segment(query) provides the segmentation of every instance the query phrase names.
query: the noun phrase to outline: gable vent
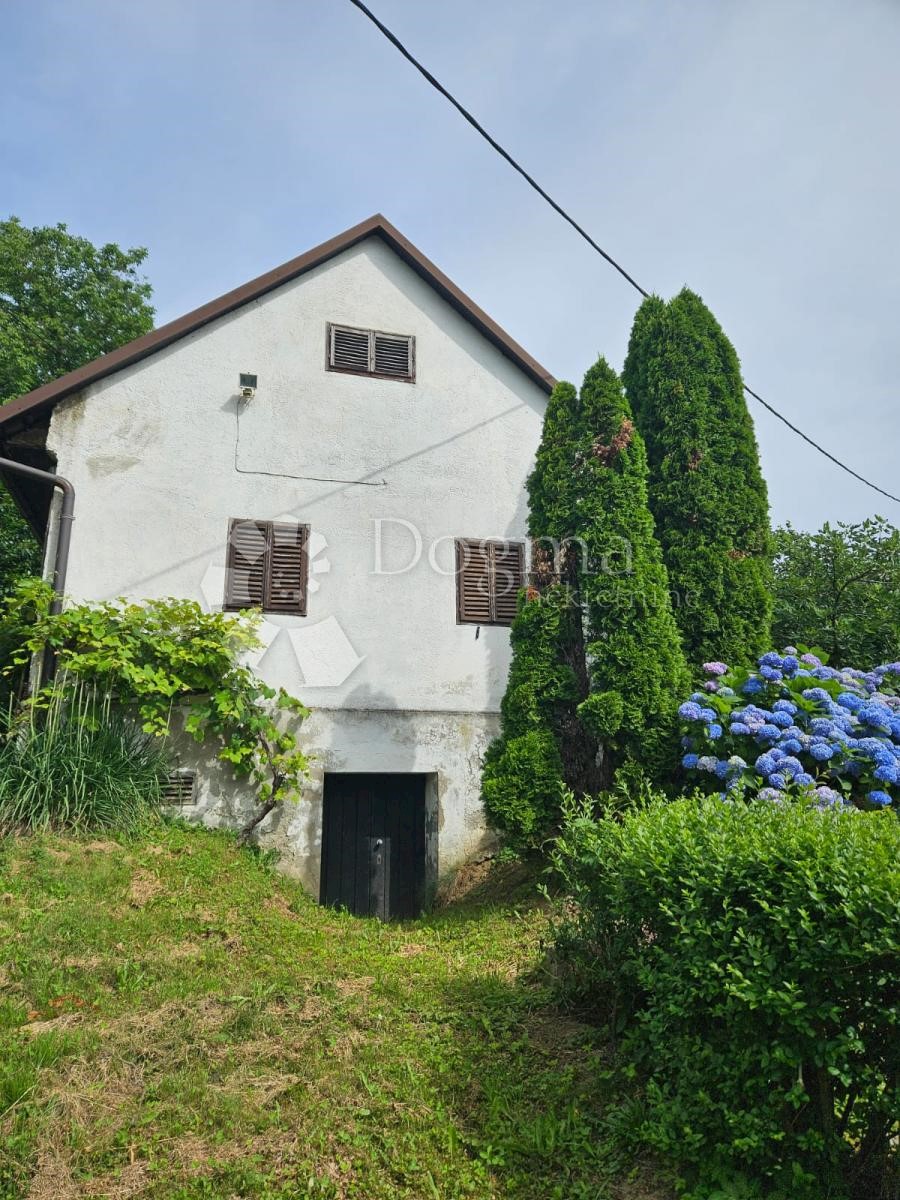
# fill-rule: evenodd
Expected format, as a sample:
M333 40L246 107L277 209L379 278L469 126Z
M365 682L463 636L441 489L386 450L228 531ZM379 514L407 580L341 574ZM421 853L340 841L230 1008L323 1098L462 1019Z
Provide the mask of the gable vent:
M168 776L162 787L162 802L163 806L180 807L187 807L195 804L196 786L196 772L188 770L176 770Z
M336 369L369 372L369 350L370 334L365 331L332 327L331 354L331 366Z
M328 366L330 370L372 375L414 382L415 372L415 338L410 335L401 335L334 325L328 325Z

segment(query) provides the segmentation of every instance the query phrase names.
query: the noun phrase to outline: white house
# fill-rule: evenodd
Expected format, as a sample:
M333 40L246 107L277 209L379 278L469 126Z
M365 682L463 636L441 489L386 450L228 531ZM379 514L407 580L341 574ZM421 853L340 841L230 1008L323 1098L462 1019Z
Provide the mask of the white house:
M551 376L381 216L375 216L289 263L0 410L0 454L65 475L77 492L66 592L75 599L177 595L195 598L212 608L263 607L261 675L300 696L313 710L301 733L315 764L301 802L269 817L259 839L318 897L382 915L417 911L440 877L491 846L479 799L480 759L495 731L509 662L509 626L526 561L526 481L538 441ZM212 825L246 817L250 797L223 768L185 757L181 788L185 811ZM6 481L39 534L54 526L47 489L8 473Z

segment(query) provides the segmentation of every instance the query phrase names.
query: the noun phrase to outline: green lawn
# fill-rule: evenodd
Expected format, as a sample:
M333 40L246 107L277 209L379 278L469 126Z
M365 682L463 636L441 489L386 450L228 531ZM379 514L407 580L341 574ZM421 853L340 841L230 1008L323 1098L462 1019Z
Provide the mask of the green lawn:
M595 1030L554 1009L541 963L547 915L527 887L494 886L503 904L481 897L416 922L387 926L322 909L225 836L164 825L140 841L125 844L40 838L0 843L0 1197L63 1200L81 1196L182 1198L241 1197L397 1198L513 1197L531 1200L662 1200L672 1194L647 1167L624 1163L613 1153L603 1115L605 1046Z

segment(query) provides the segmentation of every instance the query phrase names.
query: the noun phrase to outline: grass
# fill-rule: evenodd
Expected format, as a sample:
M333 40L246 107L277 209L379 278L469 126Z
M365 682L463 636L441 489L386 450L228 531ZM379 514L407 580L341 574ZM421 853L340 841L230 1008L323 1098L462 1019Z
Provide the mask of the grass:
M664 1200L672 1193L647 1166L623 1163L616 1154L604 1111L606 1047L597 1031L556 1010L540 967L547 916L533 892L502 886L475 898L417 922L385 925L320 908L225 835L166 825L123 843L42 836L0 841L0 1197L63 1200L84 1196L164 1198L315 1197L321 1200L467 1197L539 1200Z

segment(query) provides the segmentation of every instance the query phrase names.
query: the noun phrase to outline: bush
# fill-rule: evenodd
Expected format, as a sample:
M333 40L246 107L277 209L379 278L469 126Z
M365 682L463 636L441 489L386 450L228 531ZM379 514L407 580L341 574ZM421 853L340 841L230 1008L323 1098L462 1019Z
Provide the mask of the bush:
M899 1184L896 1132L900 1074L900 823L883 813L837 808L822 811L807 802L730 804L710 797L652 802L613 821L592 822L584 810L572 812L554 856L576 905L558 934L559 949L582 993L610 1008L644 1087L643 1119L633 1129L635 1141L691 1166L699 1197L709 1198L711 1185L743 1177L747 1196L895 1198Z
M91 691L79 687L69 700L58 694L50 699L46 708L31 707L15 719L10 709L0 721L0 834L51 829L80 831L110 829L131 832L143 825L161 806L161 787L171 767L162 743L144 732Z
M109 698L116 710L134 716L144 733L167 737L174 712L183 718L184 731L199 743L215 743L218 757L255 784L259 806L238 836L244 842L276 806L298 798L309 764L286 720L302 721L309 712L302 703L283 689L269 688L244 662L245 654L259 646L255 633L256 613L205 613L196 602L172 597L133 603L123 600L72 605L57 614L50 612L51 590L38 579L20 582L0 606L0 645L12 646L10 671L26 667L34 654L54 653L57 673L51 690L43 689L23 703L25 708L43 707L49 695L86 685Z
M710 677L703 692L694 693L679 709L685 728L683 768L726 795L755 795L776 800L788 792L803 792L814 796L820 804L853 803L862 808L885 808L897 802L900 786L900 662L883 665L870 672L831 669L812 652L799 656L792 646L782 654L770 652L760 657L758 671L731 671L721 662L704 664Z

